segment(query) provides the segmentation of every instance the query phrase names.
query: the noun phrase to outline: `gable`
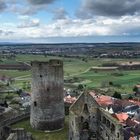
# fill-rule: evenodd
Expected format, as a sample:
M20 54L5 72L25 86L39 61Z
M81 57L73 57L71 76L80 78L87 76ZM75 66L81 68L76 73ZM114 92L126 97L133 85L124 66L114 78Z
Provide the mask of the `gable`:
M92 109L95 108L99 107L99 106L95 99L88 93L82 93L74 104L71 106L70 111L70 112L74 113L74 114L79 116L80 115L82 114L85 109L85 105L86 103L88 107L87 110L90 110L88 111L92 112Z

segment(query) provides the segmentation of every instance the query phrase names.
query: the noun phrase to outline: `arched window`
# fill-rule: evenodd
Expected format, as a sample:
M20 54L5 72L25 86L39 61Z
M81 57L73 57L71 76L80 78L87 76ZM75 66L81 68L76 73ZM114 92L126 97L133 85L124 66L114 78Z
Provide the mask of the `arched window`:
M89 113L88 106L87 104L84 104L84 108L83 111L86 115L87 114Z

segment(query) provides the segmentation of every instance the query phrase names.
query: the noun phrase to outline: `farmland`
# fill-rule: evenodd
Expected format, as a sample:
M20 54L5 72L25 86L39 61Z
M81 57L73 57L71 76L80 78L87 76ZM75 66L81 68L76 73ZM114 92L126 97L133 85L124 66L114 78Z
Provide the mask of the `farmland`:
M15 59L15 61L25 62L26 63L30 64L31 61L46 61L50 59L59 59L63 60L64 64L64 75L66 80L69 79L77 78L78 80L71 83L72 87L77 87L79 83L80 84L85 84L88 89L99 88L109 88L109 89L125 93L131 93L134 86L136 84L140 83L140 70L135 70L123 71L123 70L101 71L95 70L97 71L91 71L90 68L94 66L102 66L102 64L107 63L113 63L117 62L118 63L122 62L135 61L139 61L139 59L107 59L99 58L101 59L95 58L82 58L84 59L78 58L67 58L63 57L49 56L45 57L42 55L17 55ZM5 70L0 70L0 76L4 75L12 77L16 79L15 83L15 86L22 86L24 81L30 81L31 79L31 73L30 71L26 71L10 70L11 71ZM109 85L109 81L113 83L113 85ZM66 86L67 88L67 83Z

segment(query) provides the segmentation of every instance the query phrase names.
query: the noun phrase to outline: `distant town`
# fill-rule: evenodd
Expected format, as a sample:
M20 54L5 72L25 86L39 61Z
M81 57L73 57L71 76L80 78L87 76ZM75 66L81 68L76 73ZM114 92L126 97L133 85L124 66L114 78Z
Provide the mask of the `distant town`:
M87 55L88 57L95 58L139 58L140 56L140 51L139 46L140 48L140 43L71 43L65 44L0 44L0 53L5 54L25 54L44 55L53 55L57 56L76 57L81 57L81 55Z

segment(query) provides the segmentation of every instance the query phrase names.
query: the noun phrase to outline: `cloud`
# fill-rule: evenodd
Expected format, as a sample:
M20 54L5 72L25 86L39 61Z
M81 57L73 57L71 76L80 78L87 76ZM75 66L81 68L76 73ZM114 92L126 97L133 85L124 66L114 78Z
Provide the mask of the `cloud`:
M53 3L55 0L27 0L30 4L37 5L41 5Z
M5 4L5 0L0 0L0 12L4 11L7 7L6 2Z
M78 17L85 18L90 18L98 16L108 16L112 17L128 15L134 15L140 12L140 1L138 0L82 0L82 4L80 8L76 14Z
M117 35L121 36L136 35L140 35L140 17L134 16L127 16L123 17L118 18L120 19L111 18L109 19L105 17L99 17L95 20L96 19L84 19L86 20L78 19L66 19L56 20L49 24L40 25L39 27L31 28L25 28L18 30L17 29L18 35L19 36L23 36L29 38L45 38L52 37L71 37L90 36L111 36ZM132 22L132 18L134 19ZM131 27L130 25L131 23Z
M4 30L0 29L0 35L5 36L9 36L13 34L14 34L14 32L9 30Z
M48 5L53 3L53 2L57 0L27 0L28 4L29 3L27 7L25 7L21 10L20 11L21 14L24 15L31 15L35 14L39 11L44 10L42 9L47 9Z
M11 12L21 15L33 15L37 13L39 11L46 9L46 5L33 5L28 3L24 4L26 3L21 4L20 2L14 2L16 3L11 3L8 8L9 12Z
M56 20L57 19L64 19L68 18L67 15L68 14L65 10L64 8L60 8L53 10L54 17L52 18Z
M28 16L20 16L19 18L22 22L16 27L21 28L28 28L37 27L41 24L40 23L39 19L33 19Z
M56 15L55 19L48 23L39 23L41 22L39 19L28 16L19 16L18 18L20 23L17 25L13 23L13 25L11 24L6 23L2 26L1 24L0 27L0 38L6 38L8 34L8 38L12 39L16 39L21 38L19 39L27 38L25 39L32 38L37 39L42 38L46 38L57 37L61 38L62 37L73 37L94 36L127 36L140 35L140 15L131 15L121 16L116 18L116 17L96 16L96 18L82 19L78 18L76 19L70 18L65 15L58 14L58 15L62 15L60 17ZM62 14L65 10L63 9L58 9L61 11L62 10Z
M37 12L45 10L43 11L47 11L48 6L57 0L27 0L23 2L16 0L8 0L8 11L18 14L23 15L33 15L37 14Z

